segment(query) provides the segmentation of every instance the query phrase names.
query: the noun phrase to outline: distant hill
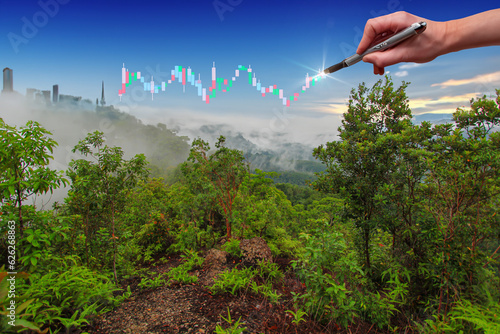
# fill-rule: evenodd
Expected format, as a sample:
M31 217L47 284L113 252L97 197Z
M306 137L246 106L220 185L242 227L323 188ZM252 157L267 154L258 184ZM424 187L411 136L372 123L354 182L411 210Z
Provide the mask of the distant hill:
M262 148L246 137L243 133L232 130L229 126L222 124L218 125L203 125L199 129L192 131L190 136L199 137L213 145L217 138L221 135L225 136L227 147L240 150L244 153L245 157L250 164L251 170L259 169L268 172L274 171L280 173L279 177L275 178L275 182L282 183L289 183L303 186L309 181L316 179L315 172L319 172L324 170L323 164L314 160L312 153L314 148L300 143L278 142L274 141L272 147Z
M425 114L414 115L413 122L413 123L418 125L425 121L427 121L433 124L440 124L449 123L453 122L453 115L450 113L423 113Z

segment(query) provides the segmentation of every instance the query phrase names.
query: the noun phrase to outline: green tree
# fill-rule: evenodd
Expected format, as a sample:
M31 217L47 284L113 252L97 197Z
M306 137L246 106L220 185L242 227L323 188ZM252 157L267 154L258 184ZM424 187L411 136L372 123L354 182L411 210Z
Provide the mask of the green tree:
M287 227L287 232L296 227L294 223L294 211L290 201L287 198L285 194L274 185L272 177L276 176L276 172L264 172L258 169L245 179L240 188L240 193L236 200L235 212L234 217L241 227L241 236L247 238L257 236L269 239L277 238L280 231Z
M433 136L423 144L426 148L425 163L428 171L421 189L427 200L423 207L432 217L435 248L433 260L435 273L440 276L439 291L439 305L438 312L447 312L452 301L460 298L460 292L472 292L472 287L476 284L483 267L487 265L491 250L481 246L488 242L493 242L494 247L498 250L498 234L500 230L500 222L497 217L500 188L500 133L493 131L494 127L500 125L500 90L497 90L497 100L490 100L485 97L476 100L471 99L471 110L458 109L454 115L455 126L451 124L437 125L432 129Z
M96 131L87 135L87 137L76 145L72 152L77 151L92 160L79 159L70 163L70 167L67 173L72 182L71 188L68 194L67 202L73 213L82 215L86 240L87 262L89 257L88 244L98 228L103 227L107 230L110 224L113 255L113 268L115 279L117 281L116 264L116 242L118 238L115 228L115 213L123 208L125 196L121 196L123 191L136 185L138 181L147 177L148 173L146 160L144 154L139 154L129 160L123 160L123 151L118 147L110 147L104 144L105 138L102 132ZM106 253L105 245L96 252ZM107 236L103 231L101 234Z
M215 146L217 150L209 155L210 147L208 143L200 139L195 139L192 144L188 161L182 165L182 170L188 184L192 192L203 197L208 205L215 202L222 211L225 221L227 238L231 239L231 229L233 221L233 212L235 199L239 192L240 186L243 181L249 174L249 165L245 162L245 158L242 151L225 147L225 136L220 136Z
M52 191L62 185L66 185L68 182L63 176L62 172L51 170L48 166L52 156L53 150L57 145L56 141L49 137L51 133L41 126L39 123L32 121L27 122L26 126L18 128L6 124L1 118L0 120L0 198L2 202L13 203L16 208L17 206L20 234L22 238L24 227L24 221L22 211L23 201L32 195L37 195Z
M370 89L363 84L359 85L357 91L353 89L350 96L348 108L339 130L340 141L330 142L315 149L313 155L326 165L326 170L318 175L318 180L313 183L316 188L326 192L339 193L345 202L347 211L355 221L356 226L360 233L361 247L364 259L365 268L370 270L370 240L373 232L380 224L380 207L377 202L377 197L383 184L387 182L393 170L395 159L395 145L380 140L383 136L390 133L399 133L411 124L411 113L405 91L407 85L404 81L399 88L395 89L387 76L384 83L381 79Z

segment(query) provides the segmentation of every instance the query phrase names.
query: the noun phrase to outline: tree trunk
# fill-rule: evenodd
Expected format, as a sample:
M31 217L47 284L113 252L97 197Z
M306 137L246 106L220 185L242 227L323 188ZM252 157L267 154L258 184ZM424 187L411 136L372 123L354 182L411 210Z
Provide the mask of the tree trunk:
M23 236L23 230L24 230L22 214L22 201L21 192L19 187L17 187L16 192L17 192L18 212L19 221L20 237L21 239Z
M227 236L227 240L228 242L231 238L231 223L229 219L226 219L226 224Z
M365 262L367 270L369 270L371 266L370 262L369 243L369 238L370 236L369 229L364 229L364 240L365 246L364 244L365 252Z
M118 283L117 275L116 270L116 242L115 237L115 216L114 218L115 213L114 206L114 202L112 202L112 229L113 249L113 267L115 282Z
M87 267L89 267L89 254L88 247L89 237L88 233L89 227L89 212L87 209L86 217L84 220L84 225L85 243L85 250Z

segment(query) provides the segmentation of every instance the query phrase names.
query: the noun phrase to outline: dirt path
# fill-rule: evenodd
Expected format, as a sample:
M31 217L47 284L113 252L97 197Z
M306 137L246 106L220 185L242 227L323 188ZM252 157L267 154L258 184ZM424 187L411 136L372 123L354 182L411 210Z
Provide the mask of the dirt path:
M131 285L132 296L118 307L112 311L100 316L86 330L92 334L113 334L117 333L138 334L175 333L214 333L217 325L228 328L228 324L221 316L227 317L227 311L229 307L232 319L237 320L241 317L247 330L243 333L298 333L302 334L337 333L367 333L352 328L347 331L337 331L338 327L333 324L322 326L311 320L302 323L298 328L292 324L292 317L285 311L293 308L293 301L291 292L299 293L304 288L289 269L288 260L281 260L281 265L286 276L280 284L273 286L281 295L280 303L273 305L264 298L249 291L240 291L237 295L225 294L212 295L206 286L199 283L186 285L180 284L165 286L152 290L141 290L137 285L141 279L137 277L129 280L125 285ZM180 261L174 260L168 264L151 268L157 272L164 272ZM205 271L197 272L201 282L205 281ZM374 329L369 333L377 333Z

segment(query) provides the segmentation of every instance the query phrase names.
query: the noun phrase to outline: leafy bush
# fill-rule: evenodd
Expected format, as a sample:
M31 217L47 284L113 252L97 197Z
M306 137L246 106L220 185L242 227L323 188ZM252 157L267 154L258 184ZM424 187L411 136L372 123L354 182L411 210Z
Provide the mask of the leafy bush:
M281 295L276 292L277 291L273 289L271 282L267 282L261 285L259 285L256 281L252 281L250 285L250 287L254 293L263 295L266 298L272 303L275 304L278 302Z
M271 234L269 245L273 254L279 256L291 258L295 258L303 253L303 247L301 242L299 239L293 238L289 235L286 229L281 227L276 228L270 228L270 236Z
M493 334L500 333L500 304L497 300L493 300L491 296L485 305L478 305L467 299L463 299L457 302L448 314L445 320L438 315L433 315L431 319L427 319L424 324L416 324L420 332L425 333L436 333L436 332L449 334L456 333L476 333Z
M222 245L222 249L231 255L235 256L236 257L240 257L242 256L240 246L240 240L236 239L231 239Z
M248 286L256 273L254 269L248 267L248 268L228 270L224 271L217 276L214 280L214 284L210 289L212 293L216 293L229 292L234 295L241 289L248 287Z
M187 273L197 267L201 267L205 259L198 256L197 252L190 250L192 251L185 251L185 254L182 256L186 261L177 267L171 269L167 274L170 279L182 283L194 283L198 281L198 277L190 275Z
M272 241L268 241L267 243L271 251L272 256L274 257L278 257L282 254L280 248L271 240Z
M14 275L8 275L3 266L0 270L0 313L2 316L0 319L0 329L2 333L15 333L24 328L28 328L35 331L40 332L38 327L31 322L26 320L26 317L32 315L24 312L27 306L33 302L33 298L23 302L17 295L15 299L10 298L13 297L9 285L10 285L9 280L13 278L17 281L22 278L27 278L29 275L25 273L18 273ZM15 300L15 305L10 303Z
M19 291L23 291L25 300L34 299L27 307L25 312L31 314L29 320L51 330L65 327L68 331L72 328L77 328L84 324L89 322L88 317L106 312L116 305L118 300L113 296L113 292L119 291L108 277L90 270L84 266L80 265L77 258L68 256L64 258L50 258L51 266L46 274L34 273L29 278L29 283L24 282L19 285Z
M262 261L258 263L258 275L264 279L268 279L272 282L277 281L283 278L283 274L279 269L278 265L275 263L267 261Z
M197 239L198 245L200 248L204 248L209 249L214 247L219 239L221 235L221 233L219 232L215 232L212 226L207 226L207 228L205 229L200 229L197 234Z
M198 242L197 237L199 229L192 221L188 223L181 223L180 228L176 237L176 242L169 247L168 251L176 253L179 252L183 252L189 250L198 250Z
M145 289L154 289L163 286L167 283L165 279L163 279L164 275L165 274L159 274L156 278L152 278L146 277L141 279L141 281L138 285L140 288Z
M227 270L221 273L214 279L214 284L210 289L214 294L225 292L229 292L234 295L240 290L247 288L249 288L256 294L262 295L272 303L277 303L281 295L276 292L272 286L272 282L282 278L283 274L279 270L276 264L267 262L260 262L257 269L246 267L242 269L235 268L232 270ZM265 284L260 284L255 280L259 276L266 280Z
M223 319L228 323L230 327L226 329L224 329L219 325L216 326L216 331L215 329L216 334L239 334L243 333L248 329L245 327L241 328L240 325L242 325L241 321L241 317L235 322L231 317L230 312L228 307L228 317L226 318L222 316Z
M352 256L353 252L348 252L348 247L342 234L326 230L317 232L317 237L305 234L300 235L304 241L306 251L302 260L293 262L292 266L298 270L297 275L305 283L307 290L303 295L295 295L295 300L302 304L305 312L318 321L323 322L333 321L345 327L358 316L360 308L359 298L357 290L352 290L347 286L354 286L363 281L364 274Z
M136 260L139 261L149 262L153 260L153 256L166 252L173 243L175 239L171 232L173 228L172 223L167 221L164 214L160 213L150 214L150 222L147 223L141 226L139 231L134 236L133 243L139 246Z

